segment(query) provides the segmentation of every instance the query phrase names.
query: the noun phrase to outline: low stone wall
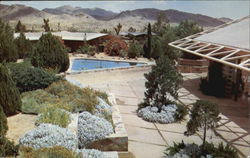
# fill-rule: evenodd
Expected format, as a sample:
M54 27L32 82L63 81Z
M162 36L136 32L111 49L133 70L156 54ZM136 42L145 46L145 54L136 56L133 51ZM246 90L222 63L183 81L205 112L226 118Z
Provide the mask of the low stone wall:
M199 59L195 60L189 59L180 58L178 61L178 68L180 72L185 73L199 73L206 72L208 71L208 67L209 63L206 59Z
M119 109L116 103L115 98L113 94L109 94L109 99L112 105L113 113L112 112L112 117L114 125L115 132L109 136L108 136L104 139L96 141L93 142L89 144L87 148L97 149L103 151L112 151L127 152L128 150L128 136L123 122L121 117Z

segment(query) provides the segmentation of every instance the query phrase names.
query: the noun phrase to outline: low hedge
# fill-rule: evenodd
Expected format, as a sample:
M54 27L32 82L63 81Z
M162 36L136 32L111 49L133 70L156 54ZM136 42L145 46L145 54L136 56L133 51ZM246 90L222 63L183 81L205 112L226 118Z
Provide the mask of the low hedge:
M11 63L6 66L10 69L10 73L20 92L32 91L33 90L46 88L47 87L52 83L60 79L60 78L55 76L55 74L49 73L40 68L36 68L32 67L31 66L29 62L25 62L23 63Z

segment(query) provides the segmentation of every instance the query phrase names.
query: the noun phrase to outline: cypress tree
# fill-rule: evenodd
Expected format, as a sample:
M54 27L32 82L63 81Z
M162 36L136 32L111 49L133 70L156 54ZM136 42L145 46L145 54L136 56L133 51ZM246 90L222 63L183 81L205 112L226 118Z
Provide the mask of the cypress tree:
M152 48L151 44L151 40L152 36L151 31L151 25L149 22L148 27L148 39L147 50L147 54L148 58L151 58L151 46Z
M14 43L14 33L10 26L9 25L5 23L0 19L0 62L6 61L7 62L16 61L18 57L17 50L16 52L16 47Z
M59 72L63 72L67 70L69 66L69 57L67 51L67 50L63 44L61 42L58 37L54 36L49 32L47 33L42 35L34 51L31 61L32 65L36 67L49 68L56 70Z
M0 64L0 102L0 107L1 105L6 116L9 116L17 113L21 106L21 101L20 94L12 79L9 74L8 70L4 65Z

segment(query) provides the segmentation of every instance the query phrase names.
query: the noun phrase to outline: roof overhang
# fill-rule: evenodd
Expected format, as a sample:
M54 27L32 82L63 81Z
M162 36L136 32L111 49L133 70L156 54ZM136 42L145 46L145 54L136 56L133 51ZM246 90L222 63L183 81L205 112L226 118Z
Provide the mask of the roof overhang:
M210 29L200 33L195 34L179 40L169 43L169 45L180 50L205 58L210 60L219 62L226 65L246 71L250 72L250 50L245 48L241 48L228 45L221 44L210 42L212 41L199 40L199 37L210 33L220 29L228 26L232 24L237 23L249 17L245 17L245 18L226 24Z

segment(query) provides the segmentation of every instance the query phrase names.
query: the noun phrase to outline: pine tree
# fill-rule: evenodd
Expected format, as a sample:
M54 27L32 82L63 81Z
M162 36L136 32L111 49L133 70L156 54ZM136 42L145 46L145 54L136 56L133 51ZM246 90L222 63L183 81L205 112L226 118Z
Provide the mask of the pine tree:
M145 106L154 106L158 107L160 113L162 105L166 105L171 102L170 101L170 96L176 99L178 98L178 92L177 92L180 87L180 85L182 82L182 77L180 73L178 72L176 67L173 61L171 61L168 57L163 55L156 61L156 65L152 67L152 71L147 74L145 74L145 77L147 81L145 84L146 89L144 103Z
M15 32L25 32L26 30L26 29L25 25L22 24L20 20L19 20L15 28Z
M50 69L51 68L58 71L59 72L63 72L67 70L69 66L69 57L67 51L67 50L63 44L61 42L58 37L54 36L49 32L50 33L43 34L39 40L39 41L34 51L31 61L32 65L36 67L48 68Z
M8 116L12 115L17 113L21 106L21 103L20 94L15 84L9 74L8 70L4 65L0 64L0 102L0 107L1 105L3 109L5 114Z
M21 32L19 37L15 39L15 43L17 47L17 50L19 58L23 58L22 59L28 56L32 51L32 46L31 42L27 39L26 38L24 33L22 32Z
M5 23L0 19L0 62L6 61L7 62L16 61L18 57L17 50L16 52L16 47L14 43L14 33L10 26L9 25Z
M187 130L184 134L188 136L191 135L195 134L200 128L203 128L203 145L205 144L206 140L206 131L211 128L214 128L219 120L220 120L219 113L218 105L209 101L203 100L199 100L194 103L192 108L191 110L189 123L188 121L187 126Z
M6 115L4 113L2 106L0 106L0 134L1 136L5 136L7 132L8 129Z

